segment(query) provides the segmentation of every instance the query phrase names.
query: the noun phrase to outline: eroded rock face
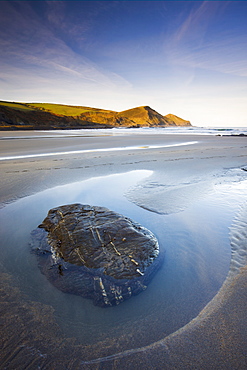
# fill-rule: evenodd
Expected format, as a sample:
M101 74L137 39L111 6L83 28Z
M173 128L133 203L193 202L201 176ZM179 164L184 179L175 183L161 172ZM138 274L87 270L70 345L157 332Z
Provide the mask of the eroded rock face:
M38 256L40 269L57 288L65 292L79 295L93 300L94 304L104 307L115 305L143 291L159 267L162 261L159 251L159 247L157 239L150 231L128 218L102 207L77 204L71 204L51 209L41 225L32 232L32 246Z

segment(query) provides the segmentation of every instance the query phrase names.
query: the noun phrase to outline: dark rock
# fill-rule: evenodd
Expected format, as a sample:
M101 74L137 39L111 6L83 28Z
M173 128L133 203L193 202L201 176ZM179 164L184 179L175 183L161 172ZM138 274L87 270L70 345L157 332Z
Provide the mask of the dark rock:
M39 266L42 272L53 285L65 292L75 294L92 299L95 305L105 307L115 305L139 293L145 289L162 262L157 239L150 231L126 217L104 208L78 204L71 204L51 209L42 224L32 232L32 241L33 249L38 256Z

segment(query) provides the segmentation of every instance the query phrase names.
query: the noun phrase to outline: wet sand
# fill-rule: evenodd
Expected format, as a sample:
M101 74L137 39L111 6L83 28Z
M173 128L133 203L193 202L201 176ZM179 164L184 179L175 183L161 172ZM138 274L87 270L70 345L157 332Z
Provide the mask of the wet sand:
M99 345L83 347L72 338L64 338L54 318L53 309L49 306L28 300L19 290L15 283L15 277L10 275L2 265L1 282L1 311L3 319L3 328L1 336L1 358L2 368L9 369L21 368L74 369L208 369L245 369L247 365L247 352L246 348L247 338L246 316L247 290L247 267L236 268L215 297L194 320L173 334L149 346L118 353L122 338L114 342L105 340ZM23 139L5 139L1 141L2 156L12 156L31 153L34 157L1 161L1 207L15 200L55 186L94 177L140 169L154 171L153 179L165 181L169 178L173 187L178 182L192 178L199 180L220 178L223 173L246 166L247 144L245 137L223 137L187 135L147 135L105 136ZM47 153L86 149L92 151L86 153L66 154L35 158L36 154L44 153L44 147ZM128 149L124 151L93 151L97 149L143 146L163 145L163 148L144 148L137 150ZM164 145L197 141L194 145L170 147ZM111 355L113 347L116 355Z

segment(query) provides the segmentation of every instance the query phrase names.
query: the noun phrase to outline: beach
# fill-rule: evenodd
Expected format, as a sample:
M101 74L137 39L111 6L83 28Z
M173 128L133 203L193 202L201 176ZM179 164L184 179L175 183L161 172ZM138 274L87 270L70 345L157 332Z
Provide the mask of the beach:
M198 246L206 237L216 257L210 256L211 252L194 250L197 261L196 275L199 279L190 293L189 285L193 283L193 253L186 247L186 266L190 266L191 280L187 279L188 293L196 297L196 303L180 294L185 313L176 313L178 319L168 318L173 324L160 325L162 312L150 304L146 306L150 312L130 317L136 309L134 303L129 303L113 317L114 324L111 331L110 324L104 324L105 332L92 326L92 339L73 336L68 328L64 328L60 320L59 296L53 306L45 294L53 294L42 275L44 292L40 295L26 287L22 288L23 281L28 286L29 275L24 276L22 267L10 265L20 262L15 257L15 245L11 247L11 257L7 252L3 253L1 280L1 309L3 320L1 355L2 369L24 368L77 369L222 369L245 369L247 365L246 344L247 340L246 315L247 289L246 244L247 182L247 142L245 136L217 135L207 134L158 131L140 131L136 130L92 130L48 132L1 132L1 200L1 232L7 241L11 240L7 230L13 217L13 224L24 230L25 219L33 227L41 216L38 212L49 212L46 204L55 204L52 193L58 201L78 200L76 194L86 200L118 207L121 211L140 218L146 227L150 225L158 234L161 241L177 239L176 222L184 229L178 245L179 252L168 248L167 259L177 263L177 271L183 272L182 259L183 247L186 243L186 236L193 247L193 239L198 238ZM124 318L118 326L117 321L124 310L129 312L129 317ZM110 320L110 315L96 311L101 320ZM147 299L152 300L152 291L154 284L147 288ZM30 259L30 273L36 269L34 259ZM145 297L142 292L134 302L141 302ZM36 214L32 225L32 214L27 217L24 213ZM165 227L166 233L160 232L160 225ZM181 266L175 261L179 253ZM198 235L196 217L201 230ZM203 262L204 258L211 263L212 267ZM222 239L223 248L217 251ZM78 187L83 189L83 197L79 192ZM90 311L90 304L85 303L85 307ZM212 241L214 237L213 226L217 242ZM0 250L5 250L4 240ZM174 306L170 312L179 311ZM20 232L20 238L28 238ZM202 210L207 214L204 221ZM82 301L76 300L78 308ZM199 292L205 288L205 295ZM164 321L168 317L164 311ZM61 299L68 299L65 294ZM73 326L77 325L74 317ZM17 248L21 255L23 250ZM158 335L156 329L160 326Z

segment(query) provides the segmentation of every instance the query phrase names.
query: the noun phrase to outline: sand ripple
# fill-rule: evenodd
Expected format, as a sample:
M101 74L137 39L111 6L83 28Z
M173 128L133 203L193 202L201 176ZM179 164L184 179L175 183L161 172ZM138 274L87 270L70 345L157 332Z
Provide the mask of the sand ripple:
M229 276L232 276L239 272L239 270L247 264L247 201L241 208L236 217L230 229L230 239L232 251L232 257L230 269Z

